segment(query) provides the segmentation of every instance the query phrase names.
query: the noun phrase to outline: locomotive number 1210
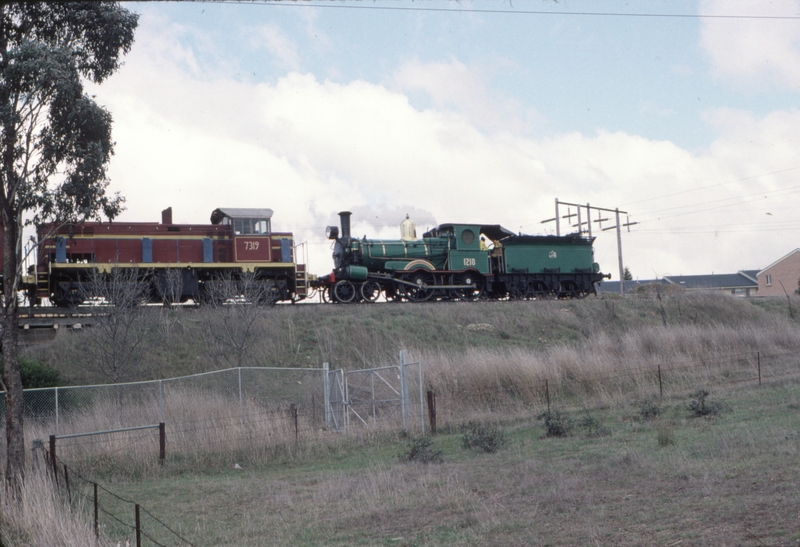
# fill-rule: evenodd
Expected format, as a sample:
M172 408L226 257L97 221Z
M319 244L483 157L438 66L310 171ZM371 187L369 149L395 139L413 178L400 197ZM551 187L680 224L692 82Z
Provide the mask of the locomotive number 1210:
M472 266L476 266L476 258L472 257L467 257L463 258L463 266L468 267Z

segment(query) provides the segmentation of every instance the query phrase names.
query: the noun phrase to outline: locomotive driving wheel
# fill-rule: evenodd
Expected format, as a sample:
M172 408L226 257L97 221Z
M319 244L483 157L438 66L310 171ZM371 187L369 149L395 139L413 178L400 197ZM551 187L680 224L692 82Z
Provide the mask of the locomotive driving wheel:
M360 290L361 296L365 302L370 303L374 303L380 297L381 293L381 288L379 284L374 281L368 280L362 284Z
M476 272L464 272L453 274L451 281L452 285L466 285L467 287L455 289L451 289L451 295L459 299L467 301L473 301L478 299L484 293L483 280Z
M435 283L434 275L430 272L422 269L418 269L404 275L401 279L414 285L402 285L403 294L411 301L418 302L423 302L429 299L434 292L432 288Z
M334 300L339 302L346 303L352 302L356 296L356 290L354 285L349 281L343 280L337 282L333 287L333 292Z

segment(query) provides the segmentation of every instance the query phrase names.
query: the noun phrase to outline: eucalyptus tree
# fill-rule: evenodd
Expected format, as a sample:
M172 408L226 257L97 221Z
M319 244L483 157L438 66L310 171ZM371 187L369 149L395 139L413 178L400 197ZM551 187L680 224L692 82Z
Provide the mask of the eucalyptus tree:
M14 484L23 477L24 453L22 386L17 356L18 328L17 294L22 278L22 230L25 224L42 221L77 222L88 219L113 218L122 210L123 199L117 194L110 196L106 193L109 183L106 170L113 151L111 114L84 91L84 81L102 82L119 68L122 57L132 46L139 17L114 2L39 3L1 2L0 8L0 215L2 222L3 293L2 312L3 385L6 407L5 423L7 447L6 482Z

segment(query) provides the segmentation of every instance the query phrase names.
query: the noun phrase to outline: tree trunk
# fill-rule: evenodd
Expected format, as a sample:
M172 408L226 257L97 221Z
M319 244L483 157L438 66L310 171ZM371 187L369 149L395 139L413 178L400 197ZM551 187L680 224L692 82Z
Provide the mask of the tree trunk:
M2 215L3 227L3 309L2 324L3 382L5 390L5 421L7 447L6 482L12 492L18 490L20 481L24 478L23 392L18 356L18 310L16 289L19 281L18 276L17 236L18 228L14 219L4 211Z

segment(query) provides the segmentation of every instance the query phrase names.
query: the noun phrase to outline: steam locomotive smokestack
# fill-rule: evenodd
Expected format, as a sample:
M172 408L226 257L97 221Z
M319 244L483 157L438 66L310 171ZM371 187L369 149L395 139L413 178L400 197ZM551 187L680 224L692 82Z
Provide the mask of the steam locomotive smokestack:
M341 221L341 238L349 238L351 234L350 233L350 217L352 213L348 211L344 211L339 213Z

